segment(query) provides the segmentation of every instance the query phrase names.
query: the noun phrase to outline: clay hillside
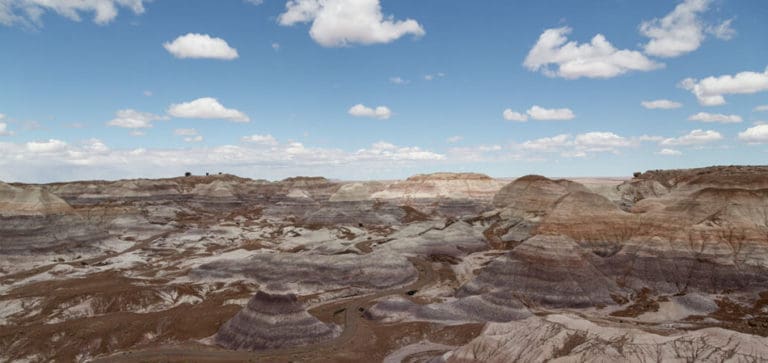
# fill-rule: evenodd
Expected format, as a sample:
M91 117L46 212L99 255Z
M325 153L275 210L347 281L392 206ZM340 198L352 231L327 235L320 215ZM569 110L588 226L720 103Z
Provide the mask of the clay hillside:
M90 361L113 362L172 361L362 362L658 361L755 362L768 360L768 166L724 166L683 170L652 170L624 178L556 179L534 175L502 180L479 174L449 173L418 175L399 181L342 182L318 177L296 177L274 182L221 175L111 181L87 181L38 185L0 183L0 361Z

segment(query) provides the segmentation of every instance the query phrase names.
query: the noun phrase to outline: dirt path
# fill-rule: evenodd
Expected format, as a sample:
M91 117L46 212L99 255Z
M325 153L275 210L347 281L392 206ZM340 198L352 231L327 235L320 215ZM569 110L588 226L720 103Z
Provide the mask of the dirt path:
M321 355L325 352L330 354L343 349L356 337L362 317L361 309L366 309L379 298L391 295L401 295L413 290L418 290L430 284L437 282L438 277L429 262L412 257L411 261L420 275L416 282L404 287L385 290L350 299L332 302L310 310L310 313L325 321L336 312L343 310L344 314L343 332L335 339L325 342L297 347L283 348L257 352L243 351L230 351L215 347L196 344L187 344L176 346L161 347L149 350L124 352L94 360L94 362L133 362L176 361L216 362L225 361L274 361L295 359L304 354Z

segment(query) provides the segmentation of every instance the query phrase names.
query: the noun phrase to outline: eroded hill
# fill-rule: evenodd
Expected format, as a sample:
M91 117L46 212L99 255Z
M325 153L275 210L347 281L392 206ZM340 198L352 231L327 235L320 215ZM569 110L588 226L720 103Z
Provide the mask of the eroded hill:
M273 183L224 175L153 180L90 181L42 185L0 184L0 360L56 361L241 361L251 359L274 361L483 361L605 360L756 361L768 359L768 167L732 167L646 172L628 180L557 180L532 175L505 182L482 175L441 173L415 176L402 181L335 182L322 178L296 177Z

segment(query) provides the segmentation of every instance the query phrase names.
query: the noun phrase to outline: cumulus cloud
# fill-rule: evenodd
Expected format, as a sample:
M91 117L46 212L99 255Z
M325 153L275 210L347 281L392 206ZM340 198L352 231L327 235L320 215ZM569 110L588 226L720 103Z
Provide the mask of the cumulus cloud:
M448 150L448 154L447 156L450 160L460 162L486 162L490 161L495 162L502 162L506 160L520 160L522 155L515 153L511 153L499 145L479 145L475 146L453 147Z
M716 114L704 112L700 112L690 116L687 120L693 121L697 121L709 123L717 122L718 123L740 123L743 121L741 117L737 115Z
M464 137L456 135L458 136L452 136L446 139L447 142L453 144L453 143L457 143L463 140L463 138Z
M662 145L679 145L683 146L698 145L709 143L722 140L723 136L717 131L696 129L685 135L675 138L666 138L659 143Z
M570 108L566 108L548 109L535 105L526 111L527 115L536 120L570 120L576 117Z
M642 101L641 104L644 107L648 109L673 109L682 107L682 103L672 101L665 99L658 99L660 100L646 101Z
M348 114L357 117L364 117L375 118L383 120L389 119L392 114L391 110L385 106L379 106L375 108L368 107L362 104L358 104L353 106L348 110Z
M631 140L611 132L588 132L588 133L577 135L574 141L574 145L581 151L613 151L618 148L631 146L633 144Z
M197 129L184 128L182 129L174 129L174 135L181 136L186 136L182 139L186 142L191 143L203 142L204 137L198 133Z
M678 150L667 148L665 148L657 152L656 153L656 154L666 156L677 156L682 155L682 152Z
M312 23L309 33L312 39L322 46L329 47L341 47L353 44L367 44L388 43L410 34L418 37L425 34L423 27L414 19L395 20L393 16L384 17L379 0L289 0L286 4L286 11L277 18L280 25L290 26L300 23Z
M712 34L721 39L729 39L736 33L731 27L731 18L718 24L706 24L699 16L708 10L712 0L686 0L676 6L674 10L662 18L657 18L647 21L643 21L640 26L640 33L651 39L644 46L645 52L650 55L661 57L675 57L697 50L706 37L705 32Z
M768 124L760 124L753 127L749 128L742 132L738 133L738 139L746 142L755 144L758 143L768 143Z
M240 123L250 122L250 118L244 113L235 109L229 109L223 106L217 99L209 97L204 97L188 102L176 104L172 104L167 111L169 115L177 118L198 119L218 119L227 120L233 122L242 122Z
M393 84L401 85L405 85L410 83L410 81L402 78L400 77L391 77L390 79L389 77L389 82Z
M14 133L11 131L7 129L7 123L1 122L0 123L0 136L12 136ZM4 117L1 113L0 115L0 119L1 121Z
M575 79L583 77L592 78L611 78L632 71L649 71L663 67L663 65L650 60L640 52L628 50L618 50L601 34L594 35L590 43L580 44L574 41L568 41L567 36L573 29L567 27L546 29L540 36L537 42L529 52L524 62L524 66L531 71L540 71L544 74L551 77L560 77L568 79ZM551 68L554 64L556 69Z
M525 114L517 112L511 109L508 108L504 110L502 114L504 119L508 121L511 121L524 122L528 120L528 116Z
M735 75L724 75L717 77L712 76L699 80L692 78L687 78L680 83L680 87L690 91L696 96L700 104L706 106L712 106L721 105L726 103L724 95L729 94L751 94L768 90L768 66L763 73L747 71L741 72Z
M602 153L607 152L614 153L618 153L620 149L637 146L641 140L634 138L629 138L618 135L612 132L598 131L579 134L575 136L566 134L562 134L550 137L540 138L523 142L514 146L515 148L529 152L535 152L560 153L561 156L572 158L577 158L586 157L593 153Z
M519 147L525 150L533 151L550 152L558 151L561 148L572 144L572 139L571 135L564 134L560 134L552 137L545 137L526 141L520 144Z
M226 60L232 60L238 58L238 53L236 49L231 47L224 39L212 37L206 34L189 33L185 35L177 37L174 41L164 43L163 46L166 50L177 58L187 59L188 58L202 58Z
M152 121L167 120L168 116L161 116L150 113L140 112L133 109L124 109L116 112L115 118L108 122L107 125L117 127L133 129L150 128L152 127Z
M440 154L425 150L418 147L399 147L393 144L386 142L378 142L373 144L370 148L362 149L355 152L351 155L352 159L357 161L366 160L377 160L382 159L398 161L405 160L428 161L444 160L445 156Z
M436 79L445 77L445 73L439 72L437 73L424 75L424 80L429 81L435 80Z
M47 141L34 141L26 143L26 149L33 153L52 153L64 150L67 146L67 143L63 141L55 139L50 139Z
M273 146L278 144L278 142L272 135L268 134L264 135L254 134L254 135L242 137L240 141L262 145L268 145Z
M768 105L759 105L754 108L753 111L758 112L763 112L768 111Z
M51 11L74 21L81 21L81 13L92 13L94 23L101 25L107 24L116 18L120 8L127 8L137 15L145 11L143 4L145 0L0 0L0 23L7 26L18 25L35 28L42 26L41 18L46 12Z
M175 129L174 131L174 135L181 136L191 136L198 135L198 133L196 129L192 128L184 128L180 129Z
M369 176L370 171L391 168L400 170L418 165L429 165L447 160L445 155L413 146L402 146L381 142L351 152L334 148L311 147L298 142L279 143L274 145L252 144L181 148L177 149L111 149L96 139L70 145L58 139L27 143L0 143L0 180L23 180L36 182L72 179L111 179L131 177L164 177L183 174L187 170L221 170L251 177L284 177L309 173L330 176L350 175Z

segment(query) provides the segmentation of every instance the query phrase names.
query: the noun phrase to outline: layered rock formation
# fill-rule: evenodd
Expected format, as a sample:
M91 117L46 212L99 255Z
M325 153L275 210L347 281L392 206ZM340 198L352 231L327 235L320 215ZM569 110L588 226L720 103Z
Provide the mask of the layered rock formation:
M37 186L20 187L16 187L0 182L0 217L29 216L40 216L70 213L74 210L62 199Z
M391 254L369 254L360 256L347 254L339 255L297 254L287 253L271 253L267 254L257 254L245 260L222 260L202 265L191 271L191 276L196 279L230 279L234 277L246 278L268 288L283 288L290 287L295 293L310 294L339 289L370 290L384 289L404 285L417 279L417 272L409 261L403 257Z
M106 238L105 231L97 226L91 225L66 202L57 196L38 186L25 186L17 187L6 184L0 183L0 243L0 255L10 256L15 255L42 255L59 252L76 253L86 251L92 247L98 241Z
M530 175L505 183L482 175L441 173L415 176L404 181L339 182L317 177L300 177L271 182L219 175L150 180L94 181L40 185L0 184L0 306L0 360L86 360L98 355L192 341L212 336L220 347L261 353L231 352L221 349L204 353L206 359L239 360L256 356L279 360L370 360L423 339L459 347L441 358L448 361L569 360L641 360L701 358L747 360L764 357L756 336L768 336L768 167L718 167L701 169L645 172L630 180L582 179L587 184ZM407 359L428 359L429 351ZM375 358L369 350L383 350Z
M319 343L332 339L340 334L340 329L337 325L326 324L309 314L299 302L294 294L273 294L260 291L248 302L247 306L221 327L215 337L216 344L229 349L238 350L260 350L299 346Z
M385 190L374 193L371 197L377 199L397 199L402 200L433 199L464 199L484 201L490 200L505 183L491 178L483 174L467 173L436 173L432 174L422 174L410 177L404 181L395 182L387 186Z
M544 318L532 317L520 321L488 324L480 336L467 345L445 354L434 361L441 362L510 362L515 361L538 362L552 361L649 362L721 362L762 361L768 359L768 342L763 338L716 328L711 328L690 332L666 334L656 334L631 327L609 327L601 326L573 315L550 315Z

